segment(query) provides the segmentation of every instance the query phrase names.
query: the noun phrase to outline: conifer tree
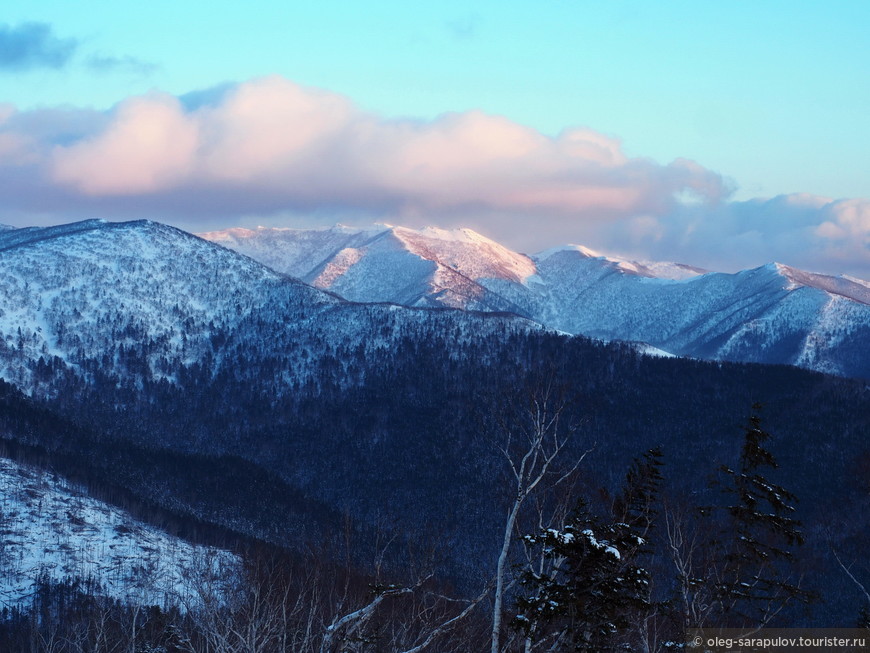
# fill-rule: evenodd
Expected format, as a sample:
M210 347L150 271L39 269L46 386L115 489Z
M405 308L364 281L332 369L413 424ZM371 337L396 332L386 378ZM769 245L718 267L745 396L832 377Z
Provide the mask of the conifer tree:
M617 498L614 505L614 516L631 527L641 539L646 539L653 526L658 510L658 502L663 476L661 471L663 454L660 448L654 448L647 451L642 458L635 460L626 476L625 485L622 492Z
M805 542L800 523L795 517L795 495L768 479L769 472L778 468L775 458L765 445L772 435L761 428L760 405L755 404L744 433L744 439L737 469L726 466L721 467L725 505L717 511L723 513L719 535L712 541L713 561L711 572L712 594L721 619L721 625L737 627L761 627L768 623L788 604L794 601L807 602L813 598L813 594L801 588L792 571L793 549ZM717 509L704 509L706 515L715 515Z
M517 612L512 625L526 637L526 650L531 650L535 643L547 642L546 650L602 651L622 650L631 637L631 631L646 614L650 605L650 573L639 565L639 557L648 549L647 536L652 526L661 475L661 452L653 449L633 465L627 476L626 485L616 502L611 520L604 522L593 515L582 497L561 529L545 529L535 535L525 536L526 545L539 550L541 556L550 563L537 569L527 568L519 577L525 592L516 600Z

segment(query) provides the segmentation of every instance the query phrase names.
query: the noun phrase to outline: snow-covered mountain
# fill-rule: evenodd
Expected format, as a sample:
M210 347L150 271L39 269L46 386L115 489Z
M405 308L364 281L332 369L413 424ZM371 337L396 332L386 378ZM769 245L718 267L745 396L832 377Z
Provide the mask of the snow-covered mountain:
M322 356L339 348L352 349L385 347L409 331L448 325L454 343L501 329L538 329L536 324L519 318L469 314L397 310L395 306L355 304L286 276L248 258L172 227L149 221L114 223L92 220L56 227L19 229L0 232L0 377L28 391L44 382L48 394L59 364L88 380L113 375L113 383L128 382L139 388L144 381L176 381L180 370L195 365L207 368L215 376L228 367L237 375L260 373L255 365L238 366L239 356L249 361L278 356L277 388L307 381Z
M230 256L220 247L202 247L203 241L171 227L149 222L119 224L94 220L55 227L0 232L0 332L6 345L0 352L0 376L24 388L31 387L32 372L24 362L56 357L86 374L85 360L95 355L116 358L124 348L147 345L155 374L171 374L177 364L188 364L200 359L208 349L213 332L233 329L245 315L270 301L279 289L313 311L340 301L299 283L290 284L282 276L244 257Z
M91 583L91 592L119 599L159 605L187 603L191 588L187 582L206 565L231 564L237 561L234 555L222 550L191 544L137 520L124 511L88 496L84 489L44 470L0 457L0 527L2 531L0 590L0 608L16 605L32 596L38 578L58 583L72 578Z
M581 246L558 247L532 256L517 253L470 230L413 229L380 225L362 229L340 226L328 229L238 229L202 234L204 238L239 251L275 269L355 301L388 301L411 306L447 306L488 311L510 311L557 330L609 340L640 341L674 354L716 359L792 364L836 374L870 376L870 356L865 345L870 341L870 284L857 279L814 274L775 263L734 274L710 272L678 263L640 262L605 256Z
M316 376L317 361L340 350L385 348L410 330L449 330L452 344L504 329L547 328L604 339L640 342L672 354L729 360L792 364L847 376L870 376L870 284L861 280L813 274L775 263L735 274L713 273L677 264L638 262L604 256L580 246L558 247L533 256L520 255L470 230L411 229L381 225L366 229L343 227L313 230L265 229L212 232L204 239L155 222L110 223L93 220L68 225L0 231L0 376L26 390L52 377L55 359L87 379L109 371L140 384L144 378L174 382L181 367L204 365L217 375L240 358L279 356L279 386L288 386ZM397 310L389 306L354 302L388 302L413 307L455 307L467 312ZM253 368L234 366L234 373L247 374ZM468 310L499 313L488 318Z
M526 312L524 291L538 282L532 260L468 229L449 231L430 227L419 231L386 225L377 225L364 229L339 226L328 229L299 230L287 229L237 229L201 234L203 238L236 250L276 270L298 278L318 288L330 290L351 301L368 302L390 302L410 306L443 306L476 310Z
M545 332L540 323L571 329L621 330L630 339L651 343L640 349L660 358L670 351L785 361L806 350L821 353L806 365L867 374L866 283L823 277L773 265L730 276L604 257L580 247L557 248L533 257L521 256L470 232L326 229L309 235L307 278L335 290L359 273L360 288L407 292L407 301L427 308L355 303L297 280L232 250L156 222L88 223L0 232L0 375L9 408L0 412L5 438L81 470L84 477L110 483L147 505L269 542L322 551L341 551L350 514L362 558L375 560L384 524L395 524L398 557L435 533L451 568L449 582L490 577L487 560L502 522L502 458L497 441L501 408L522 403L528 387L547 374L572 397L565 423L589 423L565 453L578 459L590 442L597 442L593 486L613 479L635 453L664 442L674 451L674 479L690 479L699 459L714 463L733 441L730 425L749 398L773 406L773 422L791 435L787 447L791 464L813 462L794 473L817 507L846 496L842 461L860 454L868 414L865 385L787 370L647 358L630 349ZM33 481L13 470L3 490L6 550L23 562L4 584L10 602L26 592L34 569L51 566L60 574L94 573L128 593L138 577L123 566L144 553L114 537L133 527L31 472ZM120 552L108 571L90 565L81 533L91 533L99 555ZM665 406L705 407L688 419ZM490 313L442 308L448 304L486 308ZM495 312L502 305L536 320ZM48 507L63 518L39 522ZM838 399L813 405L818 396Z

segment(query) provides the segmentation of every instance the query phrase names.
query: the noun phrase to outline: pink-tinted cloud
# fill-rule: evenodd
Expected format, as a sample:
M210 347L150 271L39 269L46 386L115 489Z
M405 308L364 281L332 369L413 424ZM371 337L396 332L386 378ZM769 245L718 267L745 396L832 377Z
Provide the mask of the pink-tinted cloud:
M647 258L678 260L712 268L735 269L777 260L800 267L870 277L870 200L833 200L800 194L741 202L727 202L730 188L720 175L690 160L678 159L668 164L627 156L619 139L585 128L570 128L553 137L503 117L476 111L444 114L432 120L389 119L361 110L348 98L325 90L301 86L280 77L269 77L180 97L157 92L126 99L108 112L63 107L22 112L0 104L0 223L52 222L95 216L116 219L146 217L178 223L189 229L229 226L245 215L264 223L277 216L317 216L318 221L385 219L409 225L470 226L527 253L567 241Z
M113 119L106 128L94 136L67 146L61 145L55 146L49 163L52 180L86 195L132 195L158 192L184 183L192 172L199 140L197 123L182 112L180 102L175 98L161 93L128 100L119 106Z
M836 202L831 204L829 212L830 218L816 228L816 234L821 238L835 243L845 241L865 247L870 246L870 201L854 199Z
M280 189L283 182L299 174L298 166L312 165L326 144L337 138L354 117L355 110L348 100L340 96L315 89L304 88L281 78L276 77L253 81L239 86L225 96L220 105L198 109L190 116L201 128L200 147L194 165L199 176L205 180L229 180L243 184L264 185Z
M271 77L237 85L216 96L215 100L190 109L173 96L156 92L123 101L89 132L48 147L36 137L32 152L42 154L39 169L43 183L90 204L102 198L116 206L122 197L139 206L158 205L175 196L187 207L214 193L233 196L226 205L234 211L263 210L264 203L274 211L316 207L337 207L387 213L457 212L472 208L498 211L582 216L592 214L619 217L643 212L658 214L675 206L675 194L691 190L708 202L716 202L727 192L719 175L684 160L665 165L624 155L620 141L588 129L571 129L554 138L504 118L476 111L446 114L431 121L393 120L362 111L344 96ZM5 132L6 147L36 136L25 129Z

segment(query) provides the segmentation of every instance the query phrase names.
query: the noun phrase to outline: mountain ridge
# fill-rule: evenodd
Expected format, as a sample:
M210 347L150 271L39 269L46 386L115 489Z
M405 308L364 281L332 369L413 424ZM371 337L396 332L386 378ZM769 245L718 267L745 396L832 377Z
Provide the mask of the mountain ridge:
M412 229L387 224L358 229L344 226L306 230L265 228L203 233L203 237L249 255L283 273L295 273L306 282L357 302L385 301L410 306L442 306L485 311L512 312L558 331L608 340L637 341L676 355L727 360L791 364L838 375L870 377L870 356L857 345L870 338L870 284L862 280L812 273L775 262L734 273L713 272L680 263L637 261L605 255L580 245L558 246L530 256L513 251L469 229L445 230L436 228ZM300 255L303 244L314 247L322 261L308 271Z
M728 463L738 446L739 416L755 400L769 406L771 421L787 434L776 455L797 480L811 510L823 513L837 497L852 497L843 460L857 459L866 450L867 384L779 366L721 364L640 355L636 346L557 334L526 318L454 309L354 303L309 286L235 252L156 222L94 228L5 250L0 258L0 374L37 404L82 428L14 428L9 437L93 464L95 474L149 501L270 542L305 546L330 528L327 544L342 534L342 515L353 515L365 557L375 528L393 523L402 561L407 542L443 542L450 582L488 577L510 488L503 485L500 416L549 378L570 397L564 422L584 425L565 453L578 458L591 445L589 486L615 489L634 454L664 443L676 483L704 488L701 470ZM628 328L647 327L632 308L632 293L658 292L649 303L662 313L657 325L668 329L671 289L689 287L701 318L712 305L721 315L673 332L695 343L759 350L754 341L789 316L773 306L793 310L793 341L773 341L802 355L806 337L797 318L821 314L834 329L857 303L804 287L790 290L777 269L760 268L742 275L696 276L684 282L647 277L575 251L560 251L543 261L564 277L559 292L581 295L585 306L623 301ZM504 279L486 280L487 287L466 276L482 290L496 288L519 305L541 287L533 279L527 288ZM408 260L394 239L380 238L386 252ZM594 315L556 316L590 321ZM764 291L733 294L733 288Z
M297 354L286 359L281 371L286 381L306 382L324 349L388 346L405 331L441 322L460 327L466 339L477 330L541 328L536 324L515 316L462 313L447 317L437 312L425 314L405 309L397 312L389 305L353 303L265 266L251 258L162 223L146 221L119 223L89 221L56 227L34 228L0 235L0 312L0 376L30 391L49 373L33 368L41 358L47 366L65 364L72 373L88 376L119 372L118 382L164 379L173 383L181 366L204 365L218 374L241 351L263 357L271 356L272 344L264 340L267 331L275 343L291 343ZM373 333L374 323L390 324ZM124 363L133 356L136 365Z

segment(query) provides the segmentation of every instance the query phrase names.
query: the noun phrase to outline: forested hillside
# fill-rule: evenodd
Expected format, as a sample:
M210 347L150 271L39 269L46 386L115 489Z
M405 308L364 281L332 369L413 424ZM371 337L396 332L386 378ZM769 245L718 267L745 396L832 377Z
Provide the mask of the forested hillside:
M617 605L607 642L646 642L655 651L681 633L693 602L684 600L686 557L673 556L676 536L698 535L693 579L716 599L704 623L726 625L751 612L760 623L852 625L859 617L868 574L862 552L867 550L870 391L865 383L783 366L713 362L644 356L636 346L553 333L514 315L350 303L285 277L227 250L156 223L88 224L75 229L16 235L1 253L4 382L0 388L0 431L8 454L87 484L96 494L189 538L230 547L254 540L281 550L282 565L322 566L336 588L351 583L342 611L317 612L322 650L411 650L425 642L443 651L488 650L494 623L499 646L522 651L526 639L552 642L588 629L571 610L544 615L526 592L531 559L546 568L559 546L577 573L559 583L606 582L613 592L600 615ZM733 514L734 480L743 470L756 470L766 487L783 487L783 505L768 506L801 522L800 537L773 543L788 554L757 573L796 590L762 613L747 610L702 570L732 571L721 553ZM746 458L747 437L757 431L766 433L762 465ZM420 604L437 605L416 632L398 627ZM13 634L31 626L26 610L7 623ZM628 570L647 580L642 590L618 581ZM248 557L255 568L273 554ZM603 639L584 640L593 651Z

